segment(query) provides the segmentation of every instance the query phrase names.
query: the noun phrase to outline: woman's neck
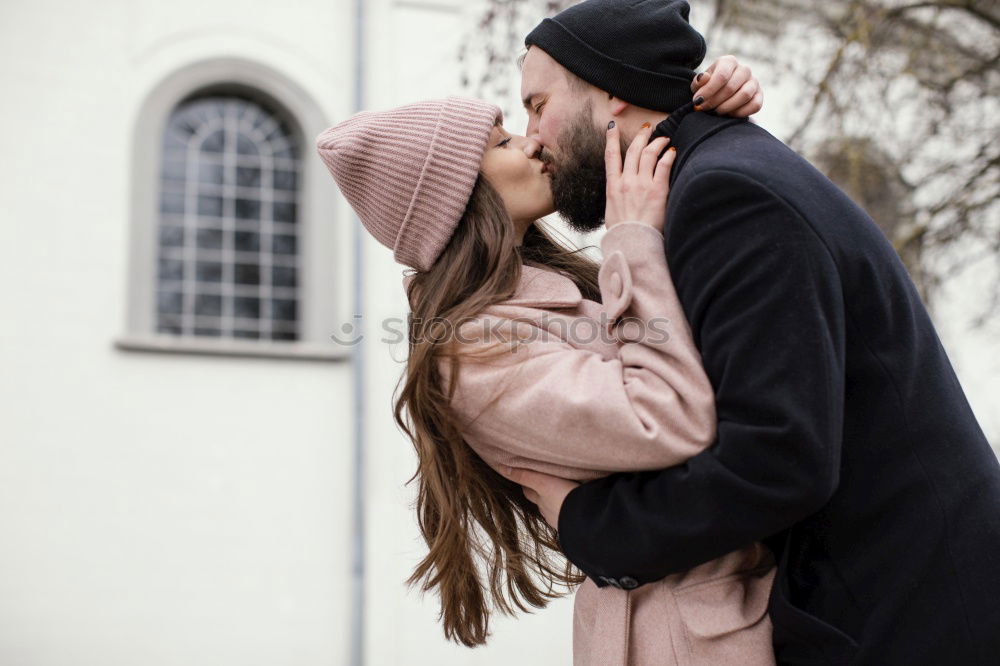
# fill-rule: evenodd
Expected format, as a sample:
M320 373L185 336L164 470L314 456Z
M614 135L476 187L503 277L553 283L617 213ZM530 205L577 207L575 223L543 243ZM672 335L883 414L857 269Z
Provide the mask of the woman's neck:
M515 232L516 245L518 246L522 245L525 233L531 227L535 220L528 220L526 221L513 221L513 225Z

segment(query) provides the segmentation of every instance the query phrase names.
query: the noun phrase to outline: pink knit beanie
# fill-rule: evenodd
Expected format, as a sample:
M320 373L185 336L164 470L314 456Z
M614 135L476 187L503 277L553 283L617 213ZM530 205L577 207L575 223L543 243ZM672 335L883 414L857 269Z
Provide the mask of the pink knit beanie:
M483 101L458 97L449 98L412 104L380 112L362 112L318 135L316 145L319 154L365 227L379 242L393 250L397 262L421 271L429 270L447 244L463 214L475 183L488 139L495 124L502 120L501 109Z

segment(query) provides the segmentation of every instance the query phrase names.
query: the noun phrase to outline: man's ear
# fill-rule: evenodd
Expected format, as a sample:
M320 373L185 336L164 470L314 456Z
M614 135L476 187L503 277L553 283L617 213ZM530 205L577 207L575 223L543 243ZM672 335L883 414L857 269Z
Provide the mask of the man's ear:
M631 105L631 104L614 96L609 94L609 109L612 116L618 116L625 112Z

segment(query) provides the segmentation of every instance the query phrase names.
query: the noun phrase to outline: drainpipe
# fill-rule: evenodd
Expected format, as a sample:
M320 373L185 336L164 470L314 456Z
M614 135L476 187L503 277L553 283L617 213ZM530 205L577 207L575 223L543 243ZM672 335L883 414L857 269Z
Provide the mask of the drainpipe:
M363 666L364 662L365 570L365 420L365 379L364 344L363 340L352 347L352 375L353 407L354 480L352 546L352 591L351 644L350 665ZM364 81L366 52L365 27L365 0L355 0L354 79L354 112L364 109L365 99ZM358 217L352 214L354 262L352 281L352 315L357 315L356 321L362 334L365 330L363 277L364 273L363 252L363 228Z

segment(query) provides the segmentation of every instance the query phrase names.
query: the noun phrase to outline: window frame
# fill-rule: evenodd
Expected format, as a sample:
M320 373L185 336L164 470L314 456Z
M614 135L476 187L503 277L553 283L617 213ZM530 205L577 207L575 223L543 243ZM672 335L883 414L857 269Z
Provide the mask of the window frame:
M312 149L313 139L330 124L313 98L287 77L259 63L237 58L221 58L193 64L174 71L151 89L140 106L132 134L131 183L125 331L112 341L118 350L339 361L350 359L352 349L331 339L338 322L349 321L345 284L349 276L344 248L350 247L349 224L340 224L340 202L327 171ZM162 138L172 111L187 98L206 92L244 94L260 100L285 114L301 148L298 220L299 276L299 341L254 340L203 336L179 336L156 332L156 306L160 171L163 155Z

